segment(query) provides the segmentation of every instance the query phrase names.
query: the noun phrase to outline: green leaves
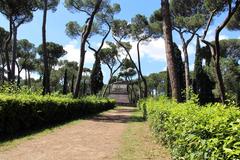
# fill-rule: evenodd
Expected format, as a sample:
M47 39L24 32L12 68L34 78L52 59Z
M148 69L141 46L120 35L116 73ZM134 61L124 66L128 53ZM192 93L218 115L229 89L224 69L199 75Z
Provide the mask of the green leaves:
M172 17L173 25L178 28L184 28L190 30L194 30L198 28L203 27L207 20L208 14L205 7L204 8L204 4L203 0L189 0L186 6L186 1L184 0L171 0L171 5L170 3L171 9L171 13Z
M122 20L118 19L116 21L115 19L112 23L112 32L114 36L121 38L126 38L128 37L130 32L131 32L131 27L126 20Z
M156 99L150 98L139 103L139 107L143 110L146 108L148 120L155 135L169 146L175 159L192 159L196 160L209 159L218 159L222 160L231 159L239 159L240 153L240 119L239 121L240 112L237 108L228 106L228 108L220 104L210 104L204 107L201 107L192 103L185 103L179 104L163 97Z
M80 36L83 30L83 28L75 21L70 21L70 22L66 24L66 29L65 31L68 37L69 36L71 38L75 39Z
M66 96L57 97L55 96L48 96L34 95L36 94L29 95L23 93L21 94L0 94L0 137L18 133L25 130L34 129L67 121L91 114L98 113L113 108L116 102L113 100L102 98L98 98L94 96L86 97L79 99L73 99Z

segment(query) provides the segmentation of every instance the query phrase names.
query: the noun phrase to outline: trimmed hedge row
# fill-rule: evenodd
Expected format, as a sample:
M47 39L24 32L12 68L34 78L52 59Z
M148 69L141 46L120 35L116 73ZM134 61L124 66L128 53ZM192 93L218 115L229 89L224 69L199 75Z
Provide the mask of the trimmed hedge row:
M191 102L179 104L164 97L161 97L157 99L149 98L149 99L140 101L138 105L145 114L149 122L151 128L156 137L168 146L171 150L174 159L201 160L207 159L216 160L240 160L240 111L235 107L227 107L220 104L211 104L201 107Z
M6 136L4 135L14 134L20 131L31 129L37 129L44 126L58 123L73 119L79 118L86 115L98 113L107 110L111 109L115 107L115 101L110 99L91 97L87 97L79 99L75 99L64 97L45 96L33 95L28 95L16 94L12 95L0 94L0 136Z

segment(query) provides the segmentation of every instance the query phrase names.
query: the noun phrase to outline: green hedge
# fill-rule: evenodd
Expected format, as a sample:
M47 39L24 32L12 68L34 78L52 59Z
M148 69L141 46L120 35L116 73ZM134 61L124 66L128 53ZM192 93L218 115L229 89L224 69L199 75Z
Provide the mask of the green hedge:
M150 98L139 102L139 107L145 114L149 122L151 128L156 137L158 138L169 147L172 152L174 159L201 160L207 159L214 160L240 160L240 112L238 108L234 107L226 107L220 104L210 104L204 107L201 107L193 103L185 103L179 104L164 97L161 97L157 99Z
M74 99L66 97L43 96L35 95L28 95L16 94L10 95L4 94L0 94L0 136L4 136L17 133L20 131L32 129L37 129L41 127L67 121L68 120L79 118L86 115L98 113L107 110L114 108L115 104L115 101L110 99L91 97L87 97L79 99Z

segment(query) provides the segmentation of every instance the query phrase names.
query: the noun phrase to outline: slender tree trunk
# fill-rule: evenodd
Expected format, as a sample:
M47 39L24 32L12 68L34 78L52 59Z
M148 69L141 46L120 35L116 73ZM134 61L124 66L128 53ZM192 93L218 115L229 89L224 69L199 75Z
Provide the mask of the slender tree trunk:
M1 61L2 65L1 63L0 76L0 82L1 80L0 85L3 84L4 84L4 71L5 69L4 68L5 64L3 55L3 51L1 49L0 57L1 55Z
M28 69L28 87L31 88L31 82L30 71Z
M42 33L42 40L43 54L44 64L44 68L43 85L43 95L48 94L50 94L50 83L49 66L48 57L49 57L48 55L46 43L46 28L47 16L48 4L48 0L44 0L44 5L43 16Z
M110 73L110 77L108 81L107 85L104 90L102 96L103 97L105 97L107 90L109 87L113 76L113 72L111 70Z
M96 3L94 10L91 15L89 19L87 24L86 24L82 35L81 42L80 47L81 45L80 54L80 61L79 68L78 72L77 79L74 92L73 97L76 98L79 96L80 89L80 85L82 77L83 70L85 58L86 51L85 49L85 45L89 36L89 35L91 31L92 26L94 18L98 11L102 2L102 0L98 0Z
M190 86L190 76L189 65L189 61L187 47L184 43L183 47L184 59L184 65L185 77L186 93L186 100L189 100L190 96L189 94L190 90L189 92Z
M137 46L138 60L138 66L142 81L143 81L144 87L144 93L143 97L146 98L148 95L148 89L147 82L145 78L142 73L141 64L140 49L140 43L145 39L142 39L138 41Z
M74 80L75 82L75 77L73 73L71 84L71 91L73 94L74 90L74 82L75 84Z
M165 88L166 96L168 97L172 97L171 89L171 85L169 75L169 71L167 68L166 75L167 73L166 77Z
M171 85L172 91L172 98L177 99L175 100L180 101L180 89L178 81L179 81L177 74L177 71L175 67L174 51L173 47L172 32L172 27L170 15L169 4L168 0L161 0L162 11L163 23L163 33L165 41L166 55L167 59L167 63Z
M12 54L12 60L11 69L12 67L11 74L11 82L14 83L15 81L15 70L16 62L17 52L16 54L17 50L17 28L13 22L13 39Z
M17 65L18 72L16 73L18 73L17 78L17 85L20 89L20 75L21 71L19 65Z
M67 94L68 82L68 78L67 69L65 69L64 78L63 90L63 94L66 95Z
M28 83L28 78L27 73L27 69L25 69L25 84L27 87Z
M141 99L143 97L142 90L141 77L139 72L138 75L138 80L139 94L139 98Z
M4 43L4 47L3 48L5 49L3 49L5 53L6 62L7 68L8 81L10 82L12 78L11 75L12 75L10 63L9 52L9 45L12 39L12 26L13 22L12 17L10 14L9 23L9 34L7 38Z
M222 104L223 102L224 104L226 100L225 89L223 79L220 66L220 49L219 36L222 29L220 28L218 28L216 32L215 39L215 54L213 56L214 61L214 65L216 77L216 79L219 91Z

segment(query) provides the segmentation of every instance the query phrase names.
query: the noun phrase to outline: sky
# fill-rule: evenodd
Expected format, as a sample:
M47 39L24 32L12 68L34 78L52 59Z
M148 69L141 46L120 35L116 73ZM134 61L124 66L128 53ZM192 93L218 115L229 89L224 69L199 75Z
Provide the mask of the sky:
M56 12L49 11L47 21L47 42L54 42L63 45L64 49L69 53L62 58L71 61L75 61L79 62L80 46L79 47L80 38L76 39L71 39L66 35L65 30L65 25L70 21L76 21L82 24L85 20L85 17L83 13L72 13L64 7L64 0L61 0ZM164 41L162 38L155 40L151 40L150 42L142 44L140 50L141 50L141 54L142 70L144 75L149 75L150 73L154 73L162 71L166 69L166 59ZM160 0L112 0L112 3L119 3L121 6L121 12L114 17L120 19L124 19L130 22L132 17L133 17L137 14L143 14L148 17L156 10L160 8ZM34 13L34 18L32 22L23 25L19 27L18 34L18 39L27 39L38 47L42 40L42 35L41 31L42 23L42 11L38 11ZM194 39L189 46L189 51L190 69L193 69L194 56L196 40ZM240 38L240 32L232 32L225 30L221 33L220 39L233 38ZM224 14L216 19L210 29L207 38L209 40L214 40L214 27L219 24L221 19L224 18ZM87 52L86 56L85 67L91 68L94 61L94 57L91 52ZM4 16L0 15L0 26L8 30L8 22ZM179 47L181 50L181 42L177 33L173 31L173 37L174 41ZM131 53L135 60L137 59L136 52L136 42L129 40L133 47ZM108 69L104 65L102 66L104 77L104 82L108 81L109 75ZM91 38L91 44L95 46L99 45L100 41L99 37ZM36 73L33 75L37 77ZM108 40L112 40L110 37Z

